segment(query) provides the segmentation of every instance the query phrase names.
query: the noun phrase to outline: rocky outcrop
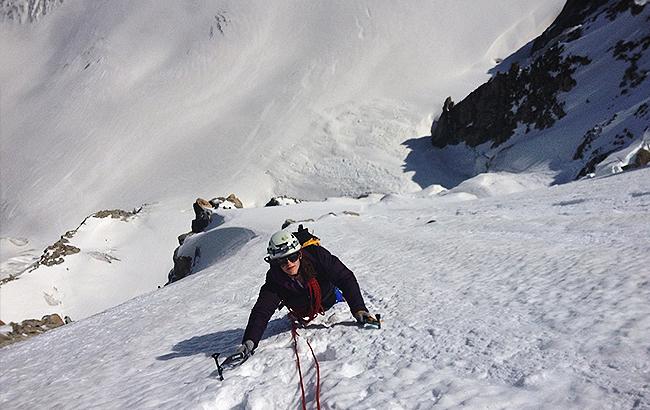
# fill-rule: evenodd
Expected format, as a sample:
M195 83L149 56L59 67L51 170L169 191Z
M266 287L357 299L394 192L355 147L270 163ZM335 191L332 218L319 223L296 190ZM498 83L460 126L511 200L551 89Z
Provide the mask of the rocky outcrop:
M526 135L532 132L538 143L545 135L552 135L553 143L573 151L573 161L565 152L553 159L555 170L563 171L559 181L566 181L589 174L609 155L627 147L647 131L648 108L645 100L649 69L647 53L650 46L650 29L647 2L631 0L599 0L588 2L577 0L568 0L553 24L529 46L506 60L512 63L495 68L495 76L456 104L448 97L444 102L442 112L431 128L431 142L435 147L442 148L463 143L470 147L476 160L474 172L483 172L497 161L501 153L526 140ZM571 134L562 135L560 131L545 132L571 113L564 123ZM574 148L564 141L577 141ZM514 136L518 136L512 143L503 144ZM576 128L585 135L574 134ZM631 27L639 27L635 30L623 30ZM517 160L510 155L508 161ZM585 84L577 84L578 79Z
M79 248L71 244L70 241L78 231L85 223L90 218L107 218L118 219L122 221L127 222L144 208L142 207L130 211L126 211L118 209L106 210L99 211L87 217L80 223L78 227L65 233L58 241L46 248L40 258L29 270L30 272L42 265L47 266L52 266L63 263L66 256L72 255L80 252Z
M302 201L296 198L291 197L287 196L278 196L276 197L272 197L265 205L265 207L278 206L282 206L301 203Z
M168 274L168 278L167 285L179 280L191 274L193 266L200 256L200 248L195 248L193 256L181 255L180 250L187 239L194 234L204 232L214 221L216 217L220 217L214 212L219 208L225 209L240 208L244 208L241 201L235 194L231 194L227 197L217 197L208 201L202 198L197 198L193 205L193 209L195 213L195 218L191 223L191 231L178 236L179 245L175 250L173 256L173 267Z
M125 222L137 214L141 211L143 207L138 208L131 211L125 211L120 209L106 210L99 211L92 215L92 217L99 218L105 218L109 217L115 219L120 219Z
M69 244L69 239L73 237L76 231L68 231L56 242L54 244L47 247L38 262L39 265L51 266L63 263L64 261L64 257L70 255L75 254L80 252L80 249L74 246Z
M646 35L638 39L629 41L619 40L614 47L613 54L616 59L627 62L628 65L622 76L619 86L622 95L629 93L631 89L635 88L641 84L647 78L648 70L639 67L638 62L650 45L650 35Z
M636 153L631 162L627 165L623 167L624 171L650 166L650 144L647 144L639 149Z
M511 138L519 124L525 124L527 133L531 128L542 129L551 127L557 120L565 115L564 104L558 100L558 93L570 91L577 83L572 76L578 66L590 64L590 60L583 56L562 56L563 47L559 45L547 50L525 68L513 63L508 72L498 74L487 83L481 86L458 104L454 104L450 96L446 99L441 116L431 127L432 145L439 148L463 142L472 147L491 141L494 148Z
M191 232L195 233L202 232L211 222L214 208L212 204L208 201L201 198L197 198L193 205L193 209L195 213L195 219L191 223Z
M215 209L216 208L228 209L237 208L243 208L243 205L240 199L236 195L231 193L228 197L218 197L214 198L209 201Z
M64 322L58 314L50 314L42 317L40 320L36 319L31 319L25 320L20 323L13 322L9 324L11 330L7 332L0 332L0 347L4 346L27 339L63 325L70 322L69 318ZM0 326L7 327L3 322Z
M193 205L193 209L195 213L195 218L192 222L191 229L191 233L198 233L203 231L212 221L215 210L219 208L224 209L243 208L243 205L240 199L234 194L231 194L227 197L217 197L210 200L209 201L202 198L197 198ZM180 245L188 235L184 234L178 237Z

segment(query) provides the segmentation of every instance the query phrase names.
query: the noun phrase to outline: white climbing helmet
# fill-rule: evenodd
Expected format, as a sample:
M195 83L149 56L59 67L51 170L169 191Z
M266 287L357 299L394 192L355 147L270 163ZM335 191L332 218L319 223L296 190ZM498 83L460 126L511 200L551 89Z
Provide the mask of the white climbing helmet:
M301 245L297 238L290 232L285 230L280 230L271 236L267 249L267 256L265 257L265 261L269 262L273 260L279 259L299 251L301 249Z

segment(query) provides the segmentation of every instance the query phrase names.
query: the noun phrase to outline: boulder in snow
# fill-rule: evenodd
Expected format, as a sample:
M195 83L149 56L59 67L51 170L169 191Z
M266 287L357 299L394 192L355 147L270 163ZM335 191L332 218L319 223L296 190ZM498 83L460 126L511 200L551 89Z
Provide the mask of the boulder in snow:
M5 326L2 321L2 331L0 331L0 347L8 345L31 337L61 326L65 324L65 323L57 313L43 316L40 320L36 319L31 319L25 320L20 323L11 322L9 326Z
M214 208L230 209L237 208L243 208L243 204L239 198L232 192L228 197L219 197L211 199L210 202Z
M302 202L301 200L292 197L284 196L279 196L277 197L272 197L269 201L265 206L267 207L274 206L283 206L295 204L298 204Z

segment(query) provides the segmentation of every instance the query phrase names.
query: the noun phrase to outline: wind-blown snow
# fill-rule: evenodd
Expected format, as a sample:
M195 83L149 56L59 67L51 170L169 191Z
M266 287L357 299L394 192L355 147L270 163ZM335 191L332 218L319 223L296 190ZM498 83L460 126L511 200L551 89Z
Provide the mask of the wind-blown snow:
M310 339L320 363L323 408L446 408L597 409L649 407L650 321L650 283L647 269L650 251L650 169L644 169L608 177L468 201L447 196L390 195L355 200L343 198L284 207L222 211L226 221L205 234L223 229L251 229L258 235L234 254L177 283L132 300L100 314L1 350L0 403L4 408L208 408L231 409L292 408L300 407L298 380L285 311L275 314L255 355L242 366L225 374L225 382L217 379L211 352L229 350L239 342L266 269L263 259L267 238L286 218L315 220L308 224L329 248L356 273L371 311L384 314L382 330L363 330L350 325L351 315L344 304L337 305L319 320L328 327L302 329L299 345L311 409L314 404L315 369L303 339ZM503 174L499 186L509 186L510 176Z

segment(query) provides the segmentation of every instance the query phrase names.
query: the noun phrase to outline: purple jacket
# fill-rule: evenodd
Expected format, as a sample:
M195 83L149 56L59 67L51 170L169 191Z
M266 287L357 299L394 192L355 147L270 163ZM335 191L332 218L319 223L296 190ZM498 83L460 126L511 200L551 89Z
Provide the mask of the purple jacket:
M262 286L257 300L251 312L249 319L242 341L251 340L257 346L273 313L282 304L295 309L300 310L310 305L308 292L304 286L291 278L278 266L273 266L267 271L265 282ZM320 286L323 310L328 310L336 301L334 286L341 290L353 314L361 310L367 310L357 281L352 271L345 266L338 258L321 246L309 246L302 249L303 258L308 258L316 272L316 278Z

